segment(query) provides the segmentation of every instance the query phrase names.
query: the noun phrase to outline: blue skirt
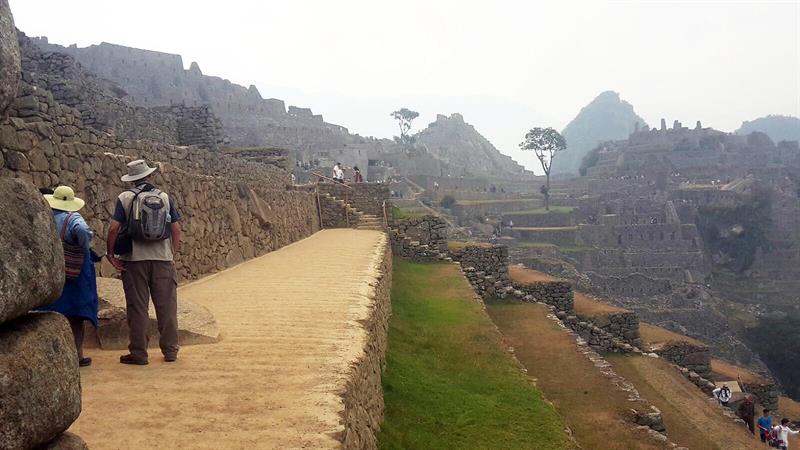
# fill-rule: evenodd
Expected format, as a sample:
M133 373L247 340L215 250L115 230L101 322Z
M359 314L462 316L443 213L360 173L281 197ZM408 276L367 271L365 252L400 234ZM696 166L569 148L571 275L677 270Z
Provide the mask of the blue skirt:
M69 317L79 317L90 321L96 329L98 325L98 299L95 268L92 261L91 252L87 252L84 259L80 275L77 279L71 280L66 280L61 296L55 302L37 309L41 311L55 311Z

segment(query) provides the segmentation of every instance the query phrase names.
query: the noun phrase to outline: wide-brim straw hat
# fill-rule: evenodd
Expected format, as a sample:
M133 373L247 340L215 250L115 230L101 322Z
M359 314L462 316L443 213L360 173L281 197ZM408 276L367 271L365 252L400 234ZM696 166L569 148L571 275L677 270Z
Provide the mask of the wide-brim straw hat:
M149 167L144 160L136 160L127 164L128 174L121 177L121 180L127 182L131 182L139 180L146 177L156 171L158 167Z
M52 194L43 195L52 209L55 209L70 212L74 212L80 210L85 205L85 201L79 198L75 197L75 194L72 188L68 186L58 186Z

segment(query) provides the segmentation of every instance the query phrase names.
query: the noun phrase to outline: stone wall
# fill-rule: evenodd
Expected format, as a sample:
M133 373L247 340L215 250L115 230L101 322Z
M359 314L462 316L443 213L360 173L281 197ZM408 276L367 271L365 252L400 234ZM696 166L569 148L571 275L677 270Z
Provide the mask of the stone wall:
M435 216L427 215L417 218L396 220L391 223L389 229L389 235L393 254L417 262L430 262L445 259L447 250L446 223L443 219Z
M10 118L0 123L0 177L14 177L31 181L39 188L71 185L78 196L86 200L88 206L81 211L96 234L94 245L99 251L105 247L104 240L117 195L130 186L120 181L129 161L140 158L159 165L161 170L154 175L154 182L171 195L183 217L184 243L176 262L180 278L192 279L275 249L309 235L320 228L313 194L287 189L288 174L268 164L261 164L206 150L142 141L126 141L84 126L79 111L57 103L49 92L24 84L21 97L37 97L38 114Z
M83 125L112 134L124 139L146 139L178 145L196 145L209 149L217 149L224 141L222 125L208 106L186 106L182 104L152 108L133 105L124 98L128 94L112 82L97 77L83 68L73 57L63 53L42 51L33 41L20 32L17 38L21 49L23 80L32 86L51 93L54 100L63 105L78 110ZM25 96L18 102L16 115L22 117L33 117L41 113L36 96Z
M514 287L527 295L529 295L535 300L555 307L556 311L573 313L574 309L574 296L571 284L566 281L542 281L540 282L534 282L526 283L514 282Z
M596 326L613 337L636 347L640 347L641 343L639 327L639 318L637 314L629 311L622 312L601 314L588 316L578 315L581 319L590 321Z
M451 250L450 257L455 261L460 262L464 272L476 292L484 298L495 296L504 298L511 287L508 274L508 248L503 245L467 245L462 248Z
M336 198L344 200L358 210L368 214L375 215L379 217L383 217L383 201L389 198L389 190L386 185L377 183L350 183L346 185L336 183L322 182L319 185L320 192L329 194Z
M692 371L705 378L709 378L711 374L711 369L710 362L711 356L709 347L704 345L696 345L683 341L672 341L658 344L652 346L651 350L666 360Z
M367 296L372 304L369 315L359 320L365 331L363 352L353 363L344 394L344 409L343 422L345 430L341 438L345 449L354 449L377 448L377 435L382 422L384 409L383 390L381 380L383 370L385 366L385 356L391 306L390 294L392 282L392 253L384 236L381 246L376 249L375 264L373 270L374 280L370 283L371 291Z
M632 273L626 276L603 276L590 271L585 273L590 279L593 292L601 295L605 295L623 297L636 297L668 293L672 291L672 284L669 279L652 278L639 273Z
M779 404L778 399L780 392L774 383L764 382L766 383L752 383L742 382L742 388L744 392L751 394L756 398L758 403L764 407L777 412Z

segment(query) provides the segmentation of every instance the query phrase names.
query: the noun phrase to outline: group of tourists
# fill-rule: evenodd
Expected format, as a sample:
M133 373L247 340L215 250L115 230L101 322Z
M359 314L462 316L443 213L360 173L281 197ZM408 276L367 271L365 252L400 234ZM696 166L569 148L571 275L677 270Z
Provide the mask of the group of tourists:
M760 440L768 446L784 450L788 450L788 435L798 435L799 431L794 431L788 427L789 421L787 418L783 418L779 425L773 425L773 418L770 414L770 409L763 409L762 416L758 417L757 422ZM755 405L753 401L753 396L748 394L743 399L737 408L737 416L743 420L752 434L755 434ZM712 395L722 406L727 407L732 399L732 394L731 390L727 384L723 384L722 386L713 390Z
M168 195L153 184L152 175L158 168L148 166L143 159L127 164L128 173L121 180L132 186L119 194L108 229L106 259L121 275L126 302L127 322L129 329L129 353L120 357L120 364L148 365L148 309L151 297L155 307L159 334L159 346L166 362L176 362L179 349L177 315L177 275L174 263L181 239L180 215ZM69 186L59 186L52 191L44 190L45 198L51 207L56 228L64 248L65 282L61 296L53 303L40 309L58 312L66 316L72 330L78 354L78 363L81 368L92 364L91 358L83 356L84 322L88 321L96 328L98 324L98 297L94 264L103 259L90 246L94 234L79 212L85 204Z
M346 179L345 173L345 169L340 162L336 162L332 170L332 176L333 180L339 183L345 183ZM353 166L353 174L352 181L356 183L362 183L364 180L362 175L358 166Z

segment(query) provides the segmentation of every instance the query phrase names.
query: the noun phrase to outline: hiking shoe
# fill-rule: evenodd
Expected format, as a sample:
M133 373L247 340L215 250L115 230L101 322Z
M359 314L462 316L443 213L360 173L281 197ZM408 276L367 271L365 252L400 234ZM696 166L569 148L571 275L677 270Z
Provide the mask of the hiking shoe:
M131 356L133 355L127 354L129 355L124 355L120 357L120 363L124 364L137 365L147 365L149 360L145 359L141 359Z
M85 367L90 366L92 362L92 358L89 357L79 358L79 367Z
M164 358L165 362L175 362L177 359L177 355L164 355Z

